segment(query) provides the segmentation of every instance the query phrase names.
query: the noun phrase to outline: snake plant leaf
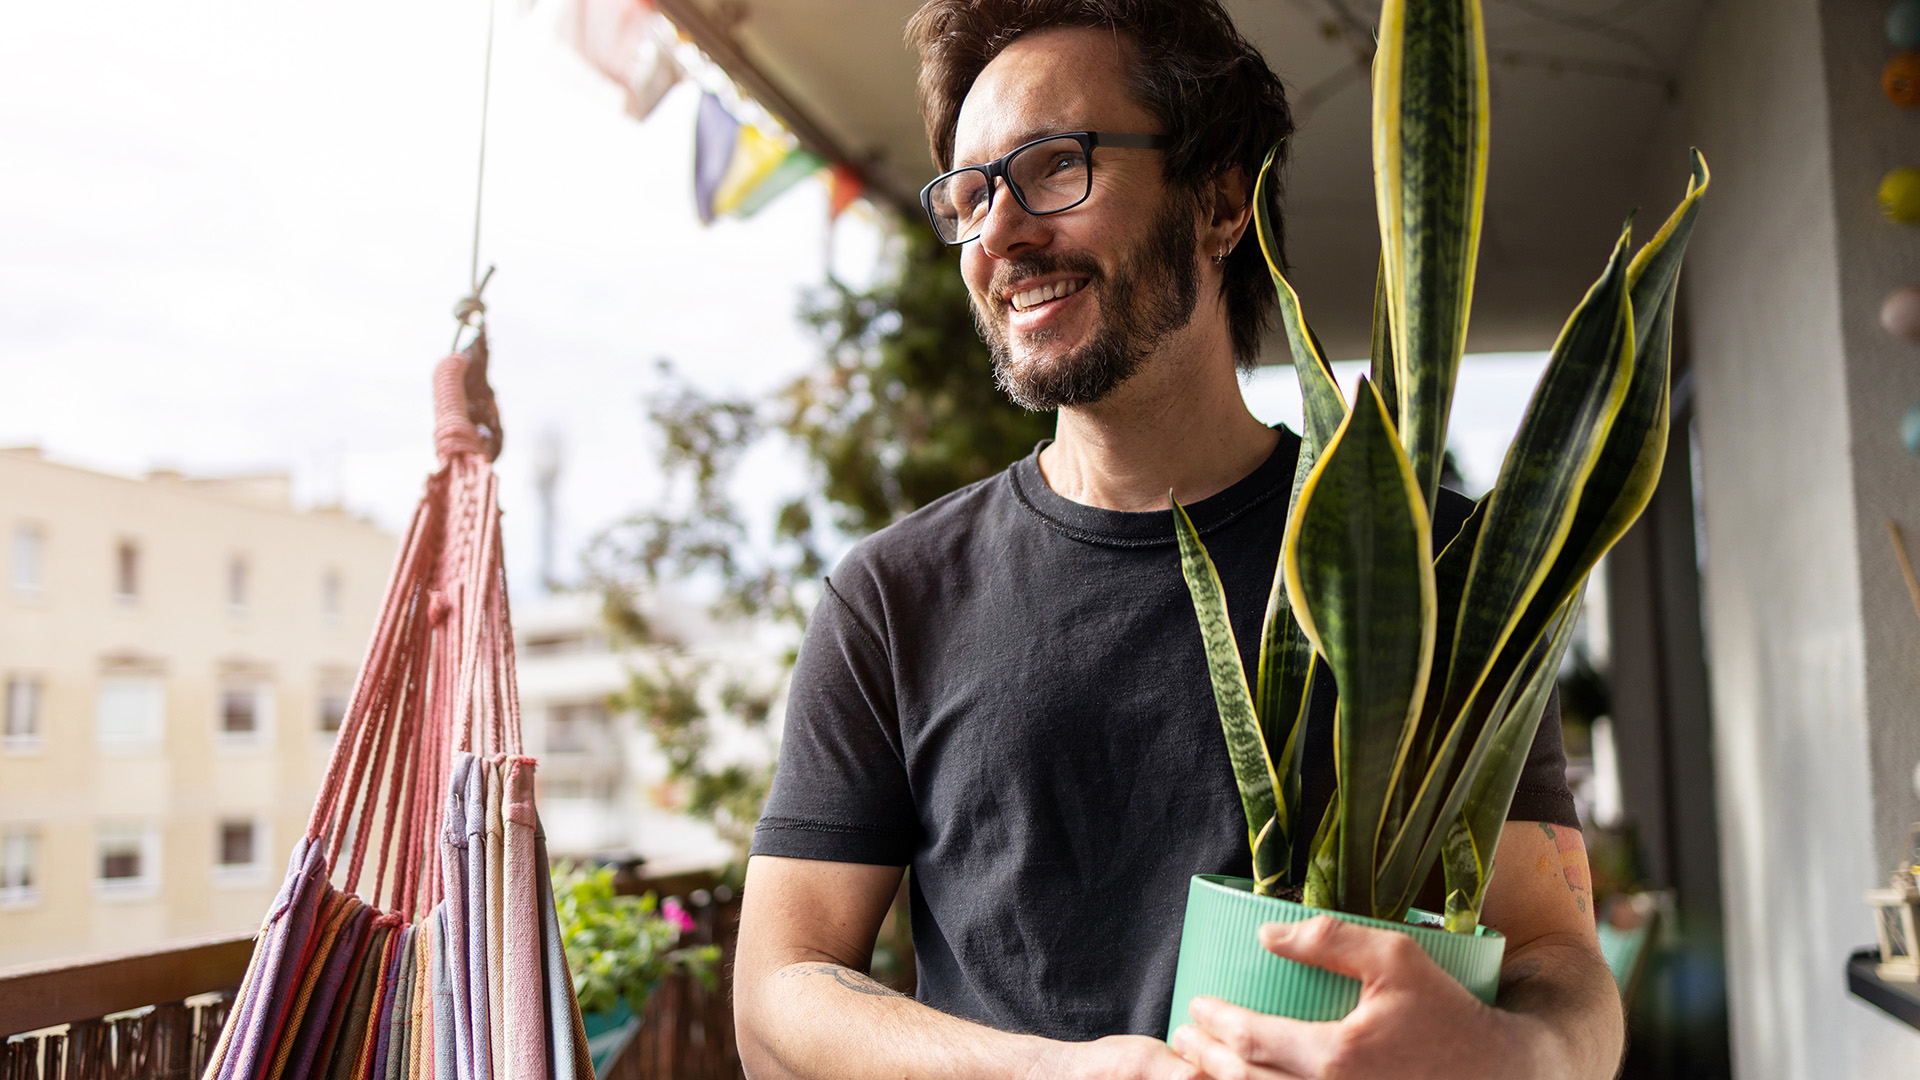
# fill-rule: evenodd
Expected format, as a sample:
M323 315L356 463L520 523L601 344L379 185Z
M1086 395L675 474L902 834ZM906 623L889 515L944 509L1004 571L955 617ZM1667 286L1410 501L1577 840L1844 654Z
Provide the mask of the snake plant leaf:
M1337 787L1330 797L1311 842L1309 862L1301 900L1305 906L1321 909L1335 908L1335 883L1339 877L1339 856L1337 848L1339 792Z
M1226 606L1223 585L1187 513L1170 495L1182 568L1199 624L1213 690L1247 824L1257 892L1265 894L1288 872L1290 853L1283 839L1288 835L1286 823L1279 820L1278 784L1258 720Z
M1466 790L1458 782L1463 748L1477 756L1487 720L1507 680L1493 677L1498 659L1565 543L1584 487L1626 396L1634 361L1631 311L1626 280L1628 235L1623 231L1605 270L1564 327L1490 496L1463 592L1439 715L1445 727L1419 781L1419 789L1379 868L1383 895L1410 895L1438 857L1444 824L1458 813Z
M1565 544L1512 635L1515 641L1526 643L1541 635L1563 602L1642 513L1659 481L1668 439L1672 316L1680 264L1710 178L1703 158L1695 151L1692 156L1693 171L1685 197L1661 229L1630 262L1627 273L1635 327L1636 357L1625 398L1586 483Z
M1285 586L1283 569L1277 565L1266 609L1255 684L1255 708L1264 745L1274 760L1275 773L1279 782L1278 815L1291 863L1291 846L1299 812L1302 763L1296 750L1306 721L1314 662L1311 646L1294 617ZM1306 465L1303 446L1299 466Z
M1398 424L1429 510L1436 497L1457 370L1465 344L1484 209L1488 155L1489 88L1484 30L1479 0L1384 0L1374 69L1373 162L1391 339L1397 352Z
M1447 929L1471 933L1484 903L1499 839L1532 743L1552 691L1561 662L1571 638L1584 590L1579 588L1556 612L1557 624L1551 636L1534 644L1515 674L1515 682L1524 688L1503 716L1498 717L1486 752L1485 763L1473 778L1460 814L1452 822L1442 858L1448 896Z
M1338 793L1335 896L1341 910L1372 914L1374 907L1372 866L1396 771L1402 766L1410 714L1421 703L1430 671L1436 618L1430 530L1425 500L1372 382L1363 379L1353 407L1316 465L1289 522L1283 548L1287 586L1300 627L1331 668L1339 690L1334 743Z
M1472 558L1489 503L1489 496L1483 496L1435 561L1436 610L1437 614L1434 656L1443 658L1450 655L1460 604ZM1409 759L1416 767L1404 770L1398 778L1389 811L1385 835L1396 836L1425 771L1416 764L1430 760L1439 724L1439 712L1444 691L1444 678L1434 677L1429 679L1418 721L1411 737Z
M1398 411L1399 407L1397 366L1393 348L1389 306L1387 302L1385 280L1385 265L1383 259L1377 266L1374 298L1370 358L1370 374L1386 405L1388 416L1397 426L1399 422Z
M1277 262L1278 245L1268 211L1265 189L1279 148L1278 144L1267 154L1256 180L1254 198L1254 221L1256 235L1279 297L1281 318L1303 395L1304 426L1302 455L1310 462L1317 458L1345 417L1347 408L1329 362L1306 322L1300 300Z

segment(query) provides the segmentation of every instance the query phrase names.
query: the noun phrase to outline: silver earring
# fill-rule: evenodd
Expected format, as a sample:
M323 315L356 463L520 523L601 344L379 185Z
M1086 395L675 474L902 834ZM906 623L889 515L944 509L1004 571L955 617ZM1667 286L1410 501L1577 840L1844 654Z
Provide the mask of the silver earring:
M1215 265L1219 265L1223 264L1230 249L1227 245L1223 243L1220 248L1219 252L1212 256L1212 261Z

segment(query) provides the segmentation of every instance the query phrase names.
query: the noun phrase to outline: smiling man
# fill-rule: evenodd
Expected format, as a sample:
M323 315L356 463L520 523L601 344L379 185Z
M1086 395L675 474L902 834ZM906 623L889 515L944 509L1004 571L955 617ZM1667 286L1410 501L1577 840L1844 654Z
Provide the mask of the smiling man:
M921 103L940 176L922 194L930 222L961 253L961 269L1001 387L1026 408L1058 411L1057 437L1000 475L952 494L864 541L834 569L795 668L779 772L750 858L735 986L741 1054L756 1080L784 1077L1611 1077L1623 1039L1618 998L1596 947L1581 839L1566 790L1556 711L1542 723L1503 837L1484 915L1510 939L1499 1007L1482 1006L1401 935L1325 920L1261 930L1266 948L1361 978L1362 1005L1342 1023L1300 1024L1201 1000L1169 1048L1163 1034L1189 876L1249 872L1245 827L1175 546L1167 492L1186 505L1214 556L1249 665L1284 526L1298 437L1258 422L1242 402L1236 368L1253 363L1275 302L1257 246L1247 239L1253 170L1291 128L1281 84L1213 0L930 0L909 27L922 59ZM918 981L913 999L894 994L865 975L878 927L908 866ZM1306 799L1323 801L1332 786L1329 716L1308 718ZM1436 514L1436 532L1458 529L1467 501L1449 493Z

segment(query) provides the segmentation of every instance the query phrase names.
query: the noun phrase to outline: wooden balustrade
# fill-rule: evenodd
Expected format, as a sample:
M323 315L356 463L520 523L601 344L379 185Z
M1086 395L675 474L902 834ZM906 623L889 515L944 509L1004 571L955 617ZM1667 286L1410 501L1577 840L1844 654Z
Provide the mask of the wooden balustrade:
M0 1080L182 1080L198 1076L217 1040L230 997L244 975L252 951L252 936L222 938L109 957L0 969Z
M189 1080L199 1076L217 1040L231 998L244 975L253 948L251 935L208 940L124 955L0 969L0 1080ZM622 890L678 894L696 923L682 944L716 944L721 950L716 986L710 990L685 975L666 978L651 999L638 1031L602 1074L602 1080L743 1080L731 1011L731 979L740 908L737 898L705 875L621 882Z

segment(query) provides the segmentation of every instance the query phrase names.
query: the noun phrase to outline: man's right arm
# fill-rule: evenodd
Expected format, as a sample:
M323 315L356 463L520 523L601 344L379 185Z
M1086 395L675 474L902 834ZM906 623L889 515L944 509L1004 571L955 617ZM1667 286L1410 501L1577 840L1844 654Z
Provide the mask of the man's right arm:
M880 985L865 974L880 923L898 888L902 868L757 856L749 860L734 981L736 1028L743 1065L753 1080L897 1080L902 1077L1026 1080L1102 1076L1118 1080L1198 1080L1200 1074L1156 1039L1118 1035L1086 1043L1068 1043L1002 1032L944 1014Z

